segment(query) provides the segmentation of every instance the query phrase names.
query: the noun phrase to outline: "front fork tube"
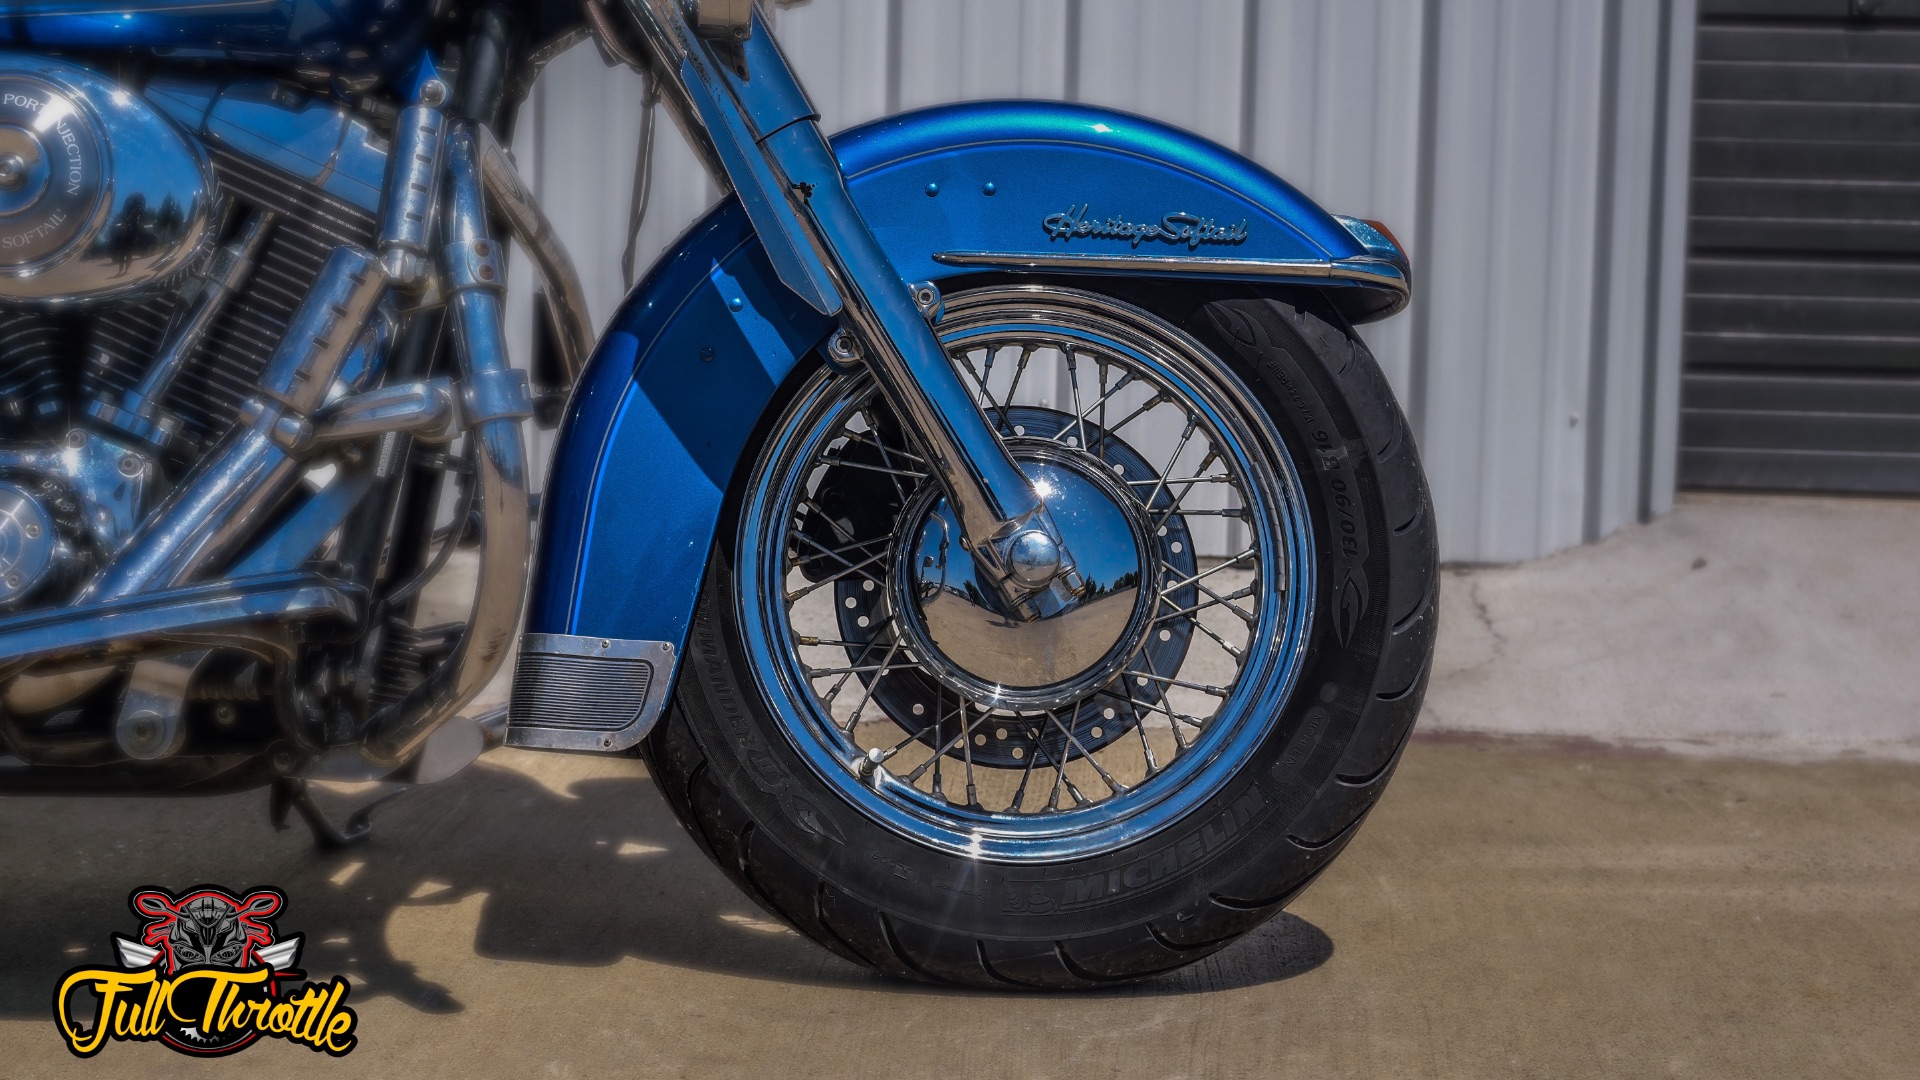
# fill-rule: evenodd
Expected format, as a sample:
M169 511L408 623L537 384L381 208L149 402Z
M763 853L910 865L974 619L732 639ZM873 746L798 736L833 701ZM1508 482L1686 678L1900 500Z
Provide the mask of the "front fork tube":
M993 429L904 282L854 206L826 142L813 122L794 123L763 142L768 153L809 188L803 218L814 226L846 301L844 320L862 345L862 356L881 393L925 457L927 467L953 501L962 527L962 542L995 580L1005 601L1016 610L1031 602L1035 593L1057 582L1070 593L1079 592L1078 574L1044 504ZM1028 556L1036 549L1044 554L1038 562Z
M897 270L853 202L836 158L817 125L817 116L757 10L748 37L736 46L717 47L697 37L676 0L625 0L650 50L658 81L714 173L736 189L783 281L825 314L842 314L884 399L893 408L957 510L965 543L1012 611L1023 612L1045 591L1079 593L1079 576L1046 507L983 414Z

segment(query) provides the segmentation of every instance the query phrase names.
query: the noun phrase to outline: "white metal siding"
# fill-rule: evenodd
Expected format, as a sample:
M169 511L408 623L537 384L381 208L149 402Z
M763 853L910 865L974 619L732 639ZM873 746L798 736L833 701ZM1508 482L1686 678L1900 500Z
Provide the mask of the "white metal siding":
M1670 507L1694 0L813 0L778 12L777 31L831 131L904 108L986 97L1070 98L1150 114L1251 154L1333 211L1386 220L1415 257L1417 302L1407 313L1364 330L1419 431L1449 560L1504 561L1544 555ZM608 318L624 291L619 272L641 81L628 71L605 69L590 45L553 63L525 112L516 152L587 277L596 319ZM642 267L717 195L670 123L662 123L651 217L641 240Z

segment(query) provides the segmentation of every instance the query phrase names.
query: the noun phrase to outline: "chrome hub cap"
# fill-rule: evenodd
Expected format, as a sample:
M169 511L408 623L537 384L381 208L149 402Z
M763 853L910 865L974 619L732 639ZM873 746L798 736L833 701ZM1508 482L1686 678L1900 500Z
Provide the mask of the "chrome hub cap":
M927 484L904 518L917 542L899 545L891 577L899 589L896 601L906 638L937 680L963 689L976 699L1037 709L1065 705L1112 679L1133 657L1146 633L1152 606L1140 583L1154 578L1155 559L1138 505L1092 458L1063 452L1049 441L1020 439L1009 443L1075 558L1079 589L1044 589L1020 605L1024 610L1009 612L987 574L958 543L961 532L957 516L938 487ZM1048 584L1059 564L1058 548L1044 532L1031 531L1015 538L1010 550L1013 572L1030 585Z
M1016 536L1000 554L1034 591L1012 612L982 579L943 493L864 373L818 372L787 409L747 482L736 559L734 605L754 679L790 744L822 781L883 826L932 847L1001 862L1053 860L1107 851L1183 820L1222 787L1271 729L1298 678L1312 605L1313 542L1292 460L1263 411L1236 377L1192 338L1148 314L1089 293L1033 287L977 291L950 298L936 329L987 417L1040 492L1074 566L1057 575L1063 555L1044 535Z

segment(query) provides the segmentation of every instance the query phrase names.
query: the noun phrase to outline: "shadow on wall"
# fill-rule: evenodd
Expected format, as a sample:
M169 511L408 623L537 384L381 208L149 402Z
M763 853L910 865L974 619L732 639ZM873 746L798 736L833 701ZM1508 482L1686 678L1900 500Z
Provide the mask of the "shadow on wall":
M447 906L484 896L472 951L480 957L513 963L601 967L629 957L741 976L820 986L877 986L912 992L947 992L889 982L840 959L771 920L723 878L686 836L637 762L623 775L572 781L564 794L513 768L484 763L442 784L413 790L378 813L373 841L342 853L316 854L303 827L276 834L266 822L264 791L201 799L10 799L1 801L0 884L6 894L8 933L0 936L0 1018L41 1017L57 976L79 963L110 962L109 934L137 929L125 897L137 886L212 883L238 890L273 884L289 894L281 929L307 936L300 966L317 979L345 973L354 980L354 999L393 998L426 1013L459 1012L459 993L395 954L386 938L389 920L402 909ZM1263 984L1307 973L1331 958L1333 942L1314 925L1285 913L1224 951L1182 971L1110 992L1129 996L1191 993Z

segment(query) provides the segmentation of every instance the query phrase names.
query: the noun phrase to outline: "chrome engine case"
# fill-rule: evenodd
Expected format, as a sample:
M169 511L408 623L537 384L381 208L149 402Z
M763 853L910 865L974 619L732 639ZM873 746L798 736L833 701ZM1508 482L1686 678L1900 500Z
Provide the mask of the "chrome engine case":
M171 277L201 255L214 233L215 183L206 153L173 122L141 98L86 67L42 56L0 53L0 299L55 304L79 304L125 297Z

